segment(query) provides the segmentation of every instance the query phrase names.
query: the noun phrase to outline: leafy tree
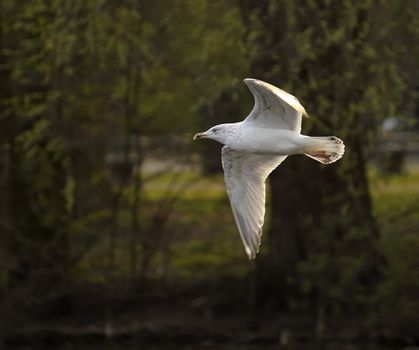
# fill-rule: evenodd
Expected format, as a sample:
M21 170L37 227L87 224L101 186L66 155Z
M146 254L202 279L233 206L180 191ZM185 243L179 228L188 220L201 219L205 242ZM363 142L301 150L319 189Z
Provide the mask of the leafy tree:
M79 263L107 240L109 244L96 259L102 271L113 272L121 262L116 251L124 244L128 251L130 275L147 274L151 260L165 237L151 232L160 230L152 225L161 217L160 209L168 207L144 198L142 164L149 151L143 137L196 131L197 113L207 100L216 99L221 90L237 81L235 72L244 68L243 61L235 56L243 50L242 27L235 7L220 1L159 1L153 2L92 0L86 1L62 1L29 0L24 2L2 1L1 34L1 123L2 161L5 165L2 185L5 195L2 199L0 218L3 231L2 253L13 267L4 267L6 283L22 285L22 278L30 285L34 280L45 281L46 288L64 279L70 280L83 269Z
M401 33L403 26L410 16L408 10L400 11L401 2L371 1L354 2L324 1L258 1L244 0L239 2L244 22L250 29L248 33L249 45L254 46L252 75L271 82L298 96L314 120L304 120L304 132L311 135L336 135L346 142L346 154L339 163L326 167L307 159L291 158L271 176L271 189L272 205L269 237L270 245L264 268L269 267L269 285L274 275L284 298L291 285L303 285L305 290L315 294L319 303L355 305L368 297L368 293L364 288L375 284L383 261L377 246L379 231L372 209L366 167L366 152L381 120L394 112L400 104L407 77L399 58L405 48L406 38ZM400 17L394 18L394 9L399 9ZM412 2L402 2L411 7L417 6Z

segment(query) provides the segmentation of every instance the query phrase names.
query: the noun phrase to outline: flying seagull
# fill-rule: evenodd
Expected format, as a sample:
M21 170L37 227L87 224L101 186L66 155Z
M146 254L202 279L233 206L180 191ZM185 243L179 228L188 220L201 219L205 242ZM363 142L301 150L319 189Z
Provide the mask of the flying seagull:
M260 246L265 212L265 180L272 171L285 160L288 155L304 154L324 164L333 163L342 157L345 147L342 141L335 136L317 137L306 136L301 134L301 128L302 116L308 117L307 113L296 97L268 83L255 79L245 79L244 81L254 96L255 103L252 110L245 120L237 123L230 123L217 125L204 132L195 134L193 140L204 138L215 140L225 145L222 149L222 163L227 191L233 212L246 252L250 260L255 258Z

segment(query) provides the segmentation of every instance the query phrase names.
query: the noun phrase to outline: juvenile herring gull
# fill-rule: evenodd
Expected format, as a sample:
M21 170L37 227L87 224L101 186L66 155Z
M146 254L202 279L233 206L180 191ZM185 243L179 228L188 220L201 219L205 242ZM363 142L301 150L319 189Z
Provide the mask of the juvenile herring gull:
M254 79L243 80L254 96L255 103L252 110L245 120L237 123L230 123L217 125L204 132L196 134L193 139L207 138L217 141L225 145L222 149L222 163L227 191L235 219L249 260L255 258L260 245L265 212L265 180L272 171L286 159L287 155L304 154L324 164L332 163L341 158L344 153L344 143L336 136L316 137L301 135L301 128L302 116L308 117L307 113L296 97L268 83Z

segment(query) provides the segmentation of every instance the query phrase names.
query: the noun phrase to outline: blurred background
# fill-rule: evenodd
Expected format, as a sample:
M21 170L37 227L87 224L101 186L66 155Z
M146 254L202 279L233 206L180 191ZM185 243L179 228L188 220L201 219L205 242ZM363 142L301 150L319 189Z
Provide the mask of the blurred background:
M310 0L117 0L0 0L0 346L34 348L147 348L197 348L204 346L271 349L286 346L351 349L361 346L403 348L419 346L419 2L415 0L364 0L360 1ZM220 162L220 145L210 141L192 143L192 135L218 123L242 121L252 108L253 98L241 80L247 77L265 80L297 96L312 118L303 122L303 134L337 136L346 142L346 155L336 164L325 166L303 156L291 156L269 177L267 213L261 252L255 261L247 260L227 199Z

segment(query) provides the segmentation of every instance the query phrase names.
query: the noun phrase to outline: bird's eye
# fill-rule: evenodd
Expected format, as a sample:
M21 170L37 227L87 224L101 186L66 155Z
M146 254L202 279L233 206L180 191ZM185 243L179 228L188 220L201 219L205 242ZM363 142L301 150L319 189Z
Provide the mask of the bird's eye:
M217 128L216 128L212 130L215 134L216 133L220 130Z

